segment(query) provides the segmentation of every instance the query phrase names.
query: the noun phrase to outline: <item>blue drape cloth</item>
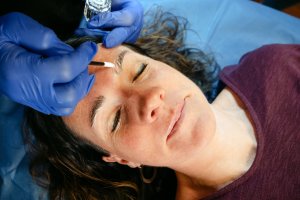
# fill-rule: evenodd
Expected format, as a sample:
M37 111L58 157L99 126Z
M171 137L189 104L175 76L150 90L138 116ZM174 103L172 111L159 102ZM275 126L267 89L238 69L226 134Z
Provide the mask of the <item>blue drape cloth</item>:
M187 1L173 0L154 0L148 1L144 0L142 2L146 10L154 4L161 5L164 9L176 14L187 18L193 31L189 31L187 37L187 43L203 49L208 53L213 53L221 67L237 63L239 59L244 53L257 48L265 44L278 43L300 43L300 19L251 1L243 0L191 0Z
M236 63L243 54L260 46L265 44L276 43L300 43L300 20L296 18L247 0L191 0L187 1L177 0L141 0L146 12L153 4L162 6L166 10L171 12L177 15L186 17L190 23L190 28L195 32L189 31L186 41L191 47L202 48L205 52L213 54L221 67ZM0 95L0 200L30 200L39 199L41 193L43 195L43 199L47 199L47 193L33 183L28 171L28 166L29 160L24 148L21 132L21 125L24 107L11 101L5 97Z

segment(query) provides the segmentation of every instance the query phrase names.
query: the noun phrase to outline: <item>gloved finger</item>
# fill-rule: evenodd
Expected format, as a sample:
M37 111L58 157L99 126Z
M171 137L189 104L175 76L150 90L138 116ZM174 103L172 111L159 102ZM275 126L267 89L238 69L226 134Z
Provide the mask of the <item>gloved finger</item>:
M51 107L50 109L50 113L57 116L66 116L72 114L74 111L75 107L65 108L57 108Z
M29 17L21 13L16 12L5 15L0 21L5 21L10 23L3 23L3 29L2 27L3 34L7 39L9 41L15 44L20 45L27 49L39 54L46 56L53 56L61 54L69 53L73 51L73 48L60 40L56 35L53 30L43 26L36 21Z
M94 16L88 23L88 28L110 28L124 26L130 26L134 24L135 20L135 16L129 11L125 8L124 10L117 11L106 13L99 13L99 14Z
M109 31L105 31L98 29L93 29L83 28L79 28L75 30L74 34L78 36L92 36L96 37L101 38L109 33Z
M44 73L44 75L52 77L53 83L66 83L71 81L77 77L81 73L86 70L88 65L96 53L97 51L97 45L93 42L88 41L82 44L71 53L69 54L46 58L40 61L42 62L40 69L40 73Z
M40 67L37 66L41 59L41 56L33 53L19 46L12 43L6 42L1 44L0 52L1 56L1 64L4 63L0 71L1 71L2 75L3 75L11 80L11 81L15 79L16 82L18 79L22 79L19 81L33 81L31 80L26 80L26 77L30 77L35 74L36 70ZM9 83L7 79L4 83Z
M82 73L72 81L68 83L62 84L56 84L54 85L55 97L56 102L52 106L58 109L62 108L75 108L79 101L86 96L89 91L94 83L94 75L88 75L87 69L86 71Z
M140 31L138 30L133 31L134 27L120 27L112 30L108 35L104 37L103 41L103 45L107 48L111 48L115 46L119 45L124 42L132 43L135 42L139 35Z

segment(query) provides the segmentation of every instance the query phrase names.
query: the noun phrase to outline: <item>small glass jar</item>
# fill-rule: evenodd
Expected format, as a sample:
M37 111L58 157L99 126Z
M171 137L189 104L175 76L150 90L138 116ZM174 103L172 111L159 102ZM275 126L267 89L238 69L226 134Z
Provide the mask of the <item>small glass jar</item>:
M98 14L98 13L109 12L111 11L111 0L86 0L84 11L84 15L87 21L88 21L94 16Z

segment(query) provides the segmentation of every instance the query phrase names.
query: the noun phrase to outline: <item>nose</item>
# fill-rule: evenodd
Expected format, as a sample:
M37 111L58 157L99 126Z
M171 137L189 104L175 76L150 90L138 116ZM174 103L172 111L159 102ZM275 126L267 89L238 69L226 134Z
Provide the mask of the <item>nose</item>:
M150 123L156 120L158 117L164 101L165 95L165 90L159 87L153 87L146 90L140 91L136 93L134 100L135 98L136 103L137 115L140 121L143 122Z

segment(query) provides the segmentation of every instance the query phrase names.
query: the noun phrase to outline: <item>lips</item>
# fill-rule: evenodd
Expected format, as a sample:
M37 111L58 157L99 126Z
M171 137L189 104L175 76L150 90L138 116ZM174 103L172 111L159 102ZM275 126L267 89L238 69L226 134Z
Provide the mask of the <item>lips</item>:
M181 123L183 116L183 111L185 104L185 100L184 100L176 106L176 109L174 114L171 119L170 123L167 130L167 140L168 140L175 134L179 127Z

